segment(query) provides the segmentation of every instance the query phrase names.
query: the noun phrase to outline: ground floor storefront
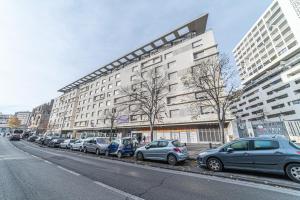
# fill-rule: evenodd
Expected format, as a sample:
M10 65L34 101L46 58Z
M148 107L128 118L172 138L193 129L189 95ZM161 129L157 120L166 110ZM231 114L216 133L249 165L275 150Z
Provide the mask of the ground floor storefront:
M193 144L202 143L210 143L217 144L222 142L222 135L220 131L219 127L217 123L213 123L211 124L204 124L182 125L158 126L154 128L153 135L153 140L162 139L175 139L180 141L183 143L189 143ZM135 137L141 142L147 143L151 141L151 135L149 127L136 127L134 128L130 127L120 127L112 131L112 137L116 138L129 137ZM104 137L110 137L111 131L106 129L102 130L93 129L95 130L71 130L62 132L68 137L71 138ZM227 123L225 129L225 139L226 141L230 140L228 136L228 132L230 132L229 123Z

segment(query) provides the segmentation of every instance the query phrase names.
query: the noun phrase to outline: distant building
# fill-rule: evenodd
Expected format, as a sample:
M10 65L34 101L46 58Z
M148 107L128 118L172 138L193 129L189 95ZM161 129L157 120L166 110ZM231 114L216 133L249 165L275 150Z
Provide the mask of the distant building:
M29 128L33 131L35 131L39 133L44 133L46 130L48 125L51 109L52 111L53 102L55 101L51 100L50 102L43 104L33 109L32 112L30 120L30 124Z
M262 133L284 133L291 138L300 140L300 41L300 7L299 0L274 0L272 3L233 50L240 77L242 84L243 96L231 108L233 113L244 126L240 126L241 130L246 130L244 136L256 136Z
M4 114L0 113L0 132L5 132L9 131L8 121L11 116L12 115L6 114Z
M20 121L20 128L27 128L29 126L30 120L31 112L27 111L18 111L20 112L16 112L15 115Z

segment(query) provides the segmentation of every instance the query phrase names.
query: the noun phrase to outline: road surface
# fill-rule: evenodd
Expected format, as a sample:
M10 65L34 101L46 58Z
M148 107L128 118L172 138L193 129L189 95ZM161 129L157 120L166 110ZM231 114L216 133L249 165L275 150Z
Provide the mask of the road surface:
M298 191L280 188L258 184L215 177L168 170L139 165L94 157L90 157L70 152L57 151L39 147L35 145L22 141L11 142L1 136L0 141L0 200L45 200L51 199L75 200L79 199L90 200L96 200L131 199L140 200L144 199L167 200L171 199L174 200L199 200L228 200L251 200L256 199L265 200L269 199L288 200L300 200L300 192Z

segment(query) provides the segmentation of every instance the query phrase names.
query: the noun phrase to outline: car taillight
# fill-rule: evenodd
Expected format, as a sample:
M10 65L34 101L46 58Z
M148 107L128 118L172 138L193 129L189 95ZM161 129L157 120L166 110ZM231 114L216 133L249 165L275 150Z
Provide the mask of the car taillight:
M300 155L300 151L295 152Z
M181 153L181 150L177 147L173 149L175 152Z

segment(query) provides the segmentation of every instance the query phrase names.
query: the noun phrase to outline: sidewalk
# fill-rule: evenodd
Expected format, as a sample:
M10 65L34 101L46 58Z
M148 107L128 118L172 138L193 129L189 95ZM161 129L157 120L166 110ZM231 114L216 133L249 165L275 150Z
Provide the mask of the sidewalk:
M196 160L199 153L201 151L208 149L210 149L210 145L208 144L189 144L188 142L187 146L186 146L189 153L189 158L192 160ZM211 148L215 148L221 145L219 144L211 144Z

